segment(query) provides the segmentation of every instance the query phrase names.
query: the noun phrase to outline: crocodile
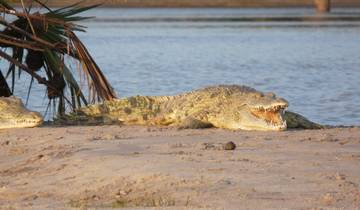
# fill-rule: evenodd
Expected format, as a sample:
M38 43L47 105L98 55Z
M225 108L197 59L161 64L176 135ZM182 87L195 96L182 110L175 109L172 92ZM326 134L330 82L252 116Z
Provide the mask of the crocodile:
M31 111L25 108L24 104L22 103L21 99L20 99L13 96L9 97L0 97L0 129L14 128L18 128L35 127L40 125L43 123L43 119L41 115L39 113Z
M280 131L289 128L293 128L316 129L324 127L308 120L304 117L294 112L286 111L289 104L285 99L278 97L273 93L262 93L250 87L237 85L220 85L218 86L212 86L173 96L135 96L103 102L104 103L90 105L79 109L60 121L69 123L83 121L81 122L102 120L99 124L106 122L114 123L115 122L127 125L165 125L176 126L182 128L203 128L214 127L235 130L247 130Z

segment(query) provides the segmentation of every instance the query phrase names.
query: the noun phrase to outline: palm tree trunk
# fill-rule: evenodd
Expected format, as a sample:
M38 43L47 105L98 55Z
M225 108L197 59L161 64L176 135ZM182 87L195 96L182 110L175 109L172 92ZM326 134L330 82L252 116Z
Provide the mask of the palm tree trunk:
M331 0L315 0L314 3L315 1L315 6L317 11L323 13L330 12L331 8Z

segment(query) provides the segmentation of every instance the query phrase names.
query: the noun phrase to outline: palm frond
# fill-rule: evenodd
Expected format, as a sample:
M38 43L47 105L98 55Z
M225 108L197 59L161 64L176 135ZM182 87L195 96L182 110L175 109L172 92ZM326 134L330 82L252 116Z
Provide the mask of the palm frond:
M12 84L14 84L15 79L15 72L25 72L28 74L40 84L47 86L47 95L49 99L57 103L57 110L60 115L65 113L67 107L75 109L88 104L83 91L76 78L73 71L68 65L68 61L73 59L81 65L80 73L88 79L86 84L88 88L91 102L106 100L110 100L116 97L115 93L111 86L91 55L79 38L76 36L75 31L84 31L85 27L73 22L91 18L79 16L80 13L99 6L99 5L86 6L82 7L80 2L59 9L53 10L49 8L45 4L38 0L33 1L47 10L45 13L36 12L30 13L30 7L21 11L18 11L12 7L4 0L0 0L0 11L4 14L15 17L15 21L9 22L4 18L0 16L0 23L5 29L0 32L0 46L4 48L10 48L12 52L12 56L1 50L0 51L0 56L6 59L10 64L7 75L12 75ZM43 79L37 71L43 72L46 76ZM30 85L28 95L32 85Z
M10 10L14 10L14 8L9 5L5 0L0 0L0 7L3 7Z

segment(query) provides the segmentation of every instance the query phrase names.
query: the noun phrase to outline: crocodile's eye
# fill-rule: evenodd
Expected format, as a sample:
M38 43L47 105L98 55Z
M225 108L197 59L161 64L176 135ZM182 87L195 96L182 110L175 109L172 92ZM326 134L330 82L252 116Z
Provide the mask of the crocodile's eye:
M271 98L275 98L276 96L274 93L270 92L265 94L267 95L265 96L267 96Z
M262 93L256 92L258 93L254 93L254 97L257 98L265 97L264 96L264 94Z

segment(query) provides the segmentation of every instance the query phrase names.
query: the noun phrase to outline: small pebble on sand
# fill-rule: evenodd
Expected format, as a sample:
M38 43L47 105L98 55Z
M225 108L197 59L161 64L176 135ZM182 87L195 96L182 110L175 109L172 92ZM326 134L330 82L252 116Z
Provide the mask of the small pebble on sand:
M224 145L224 150L235 150L236 146L236 144L234 142L230 141L225 144Z

